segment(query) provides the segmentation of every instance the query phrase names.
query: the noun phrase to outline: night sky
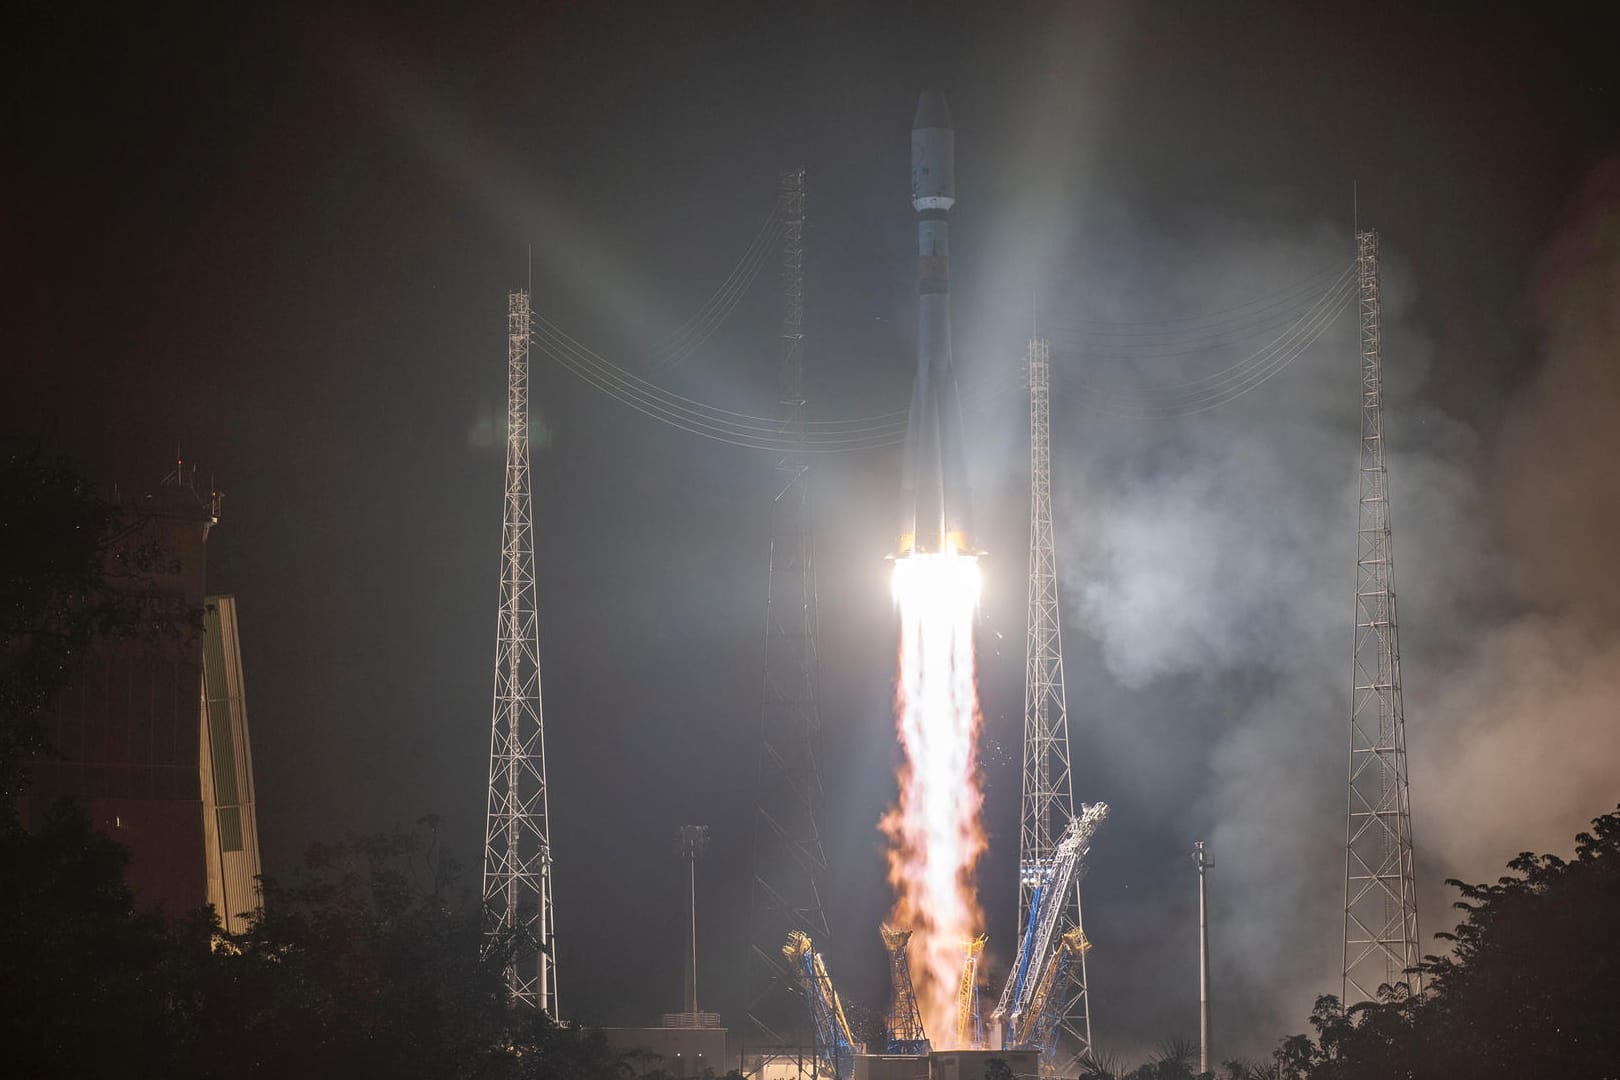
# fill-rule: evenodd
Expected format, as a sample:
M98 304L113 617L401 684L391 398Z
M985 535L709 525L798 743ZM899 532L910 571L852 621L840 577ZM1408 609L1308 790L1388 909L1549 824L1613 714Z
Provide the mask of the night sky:
M442 846L476 878L483 818L500 523L506 292L525 286L530 244L535 308L605 354L634 367L709 296L770 212L779 168L808 169L808 382L815 415L832 418L903 408L914 362L914 226L907 196L910 115L922 87L947 90L957 126L956 334L964 372L1006 371L1023 350L1032 296L1048 320L1162 320L1224 309L1351 260L1354 214L1385 238L1395 533L1425 935L1451 926L1443 876L1487 877L1523 847L1557 849L1620 794L1611 691L1620 685L1620 599L1604 560L1614 521L1620 244L1620 117L1608 38L1579 15L1368 5L897 5L454 5L441 14L35 9L8 33L0 438L81 458L98 479L140 491L161 478L177 449L226 495L210 548L210 588L237 594L266 871L287 873L308 843L439 815ZM1113 804L1087 883L1094 1024L1102 1046L1130 1053L1197 1030L1193 839L1210 840L1219 1052L1256 1052L1303 1024L1314 992L1337 990L1345 716L1349 697L1357 357L1348 314L1308 356L1229 411L1160 426L1097 416L1074 388L1085 358L1059 352L1053 373L1059 546L1078 797ZM699 881L702 1001L738 1028L771 457L699 440L612 403L535 354L535 496L562 1012L588 1022L637 1025L680 1006L681 822L713 826ZM847 997L878 1004L884 971L876 926L889 904L875 822L892 795L894 620L886 583L900 457L890 450L818 462L816 474L834 971ZM987 579L981 653L990 852L982 876L994 951L1013 935L1027 494L1023 401L1011 392L982 412L969 450ZM773 410L781 298L768 268L712 343L665 377L677 392L757 414Z

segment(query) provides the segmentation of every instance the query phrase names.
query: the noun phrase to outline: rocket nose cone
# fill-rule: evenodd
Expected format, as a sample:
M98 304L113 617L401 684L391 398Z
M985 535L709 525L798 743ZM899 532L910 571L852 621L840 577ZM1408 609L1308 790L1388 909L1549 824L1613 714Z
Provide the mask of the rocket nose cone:
M949 129L953 127L951 117L944 92L929 90L920 95L918 106L913 125L914 130L932 128Z

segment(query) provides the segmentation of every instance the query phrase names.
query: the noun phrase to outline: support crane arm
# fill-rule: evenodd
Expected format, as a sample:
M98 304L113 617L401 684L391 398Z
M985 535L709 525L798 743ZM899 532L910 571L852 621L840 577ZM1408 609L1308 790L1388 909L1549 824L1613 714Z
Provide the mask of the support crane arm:
M1017 957L992 1018L996 1023L1004 1025L1004 1045L1016 1045L1005 1041L1008 1036L1024 1027L1034 996L1056 955L1055 946L1065 898L1075 886L1093 837L1108 814L1108 804L1100 802L1082 806L1057 845L1051 864L1038 868L1039 876L1033 897L1028 926Z
M1011 1033L1011 1046L1038 1048L1048 1055L1054 1048L1054 1036L1066 1001L1063 989L1072 971L1073 963L1091 946L1080 927L1075 927L1065 933L1045 969L1016 1030Z

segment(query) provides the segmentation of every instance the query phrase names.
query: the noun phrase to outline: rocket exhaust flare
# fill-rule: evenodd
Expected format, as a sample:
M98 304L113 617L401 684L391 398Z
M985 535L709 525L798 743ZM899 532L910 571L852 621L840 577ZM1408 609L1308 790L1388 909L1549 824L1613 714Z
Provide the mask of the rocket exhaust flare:
M943 92L927 91L921 95L911 135L911 198L918 225L918 356L903 468L898 555L973 553L960 405L952 355L950 318L949 213L955 201L954 168L954 131Z

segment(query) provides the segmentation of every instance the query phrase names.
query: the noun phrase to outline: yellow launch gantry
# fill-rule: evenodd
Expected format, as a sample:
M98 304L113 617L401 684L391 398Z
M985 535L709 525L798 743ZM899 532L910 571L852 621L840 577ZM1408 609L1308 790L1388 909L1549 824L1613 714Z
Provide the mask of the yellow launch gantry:
M985 1041L980 1006L978 983L978 965L987 941L987 935L982 935L966 943L964 964L958 990L956 1025L957 1046L971 1048L983 1047Z

